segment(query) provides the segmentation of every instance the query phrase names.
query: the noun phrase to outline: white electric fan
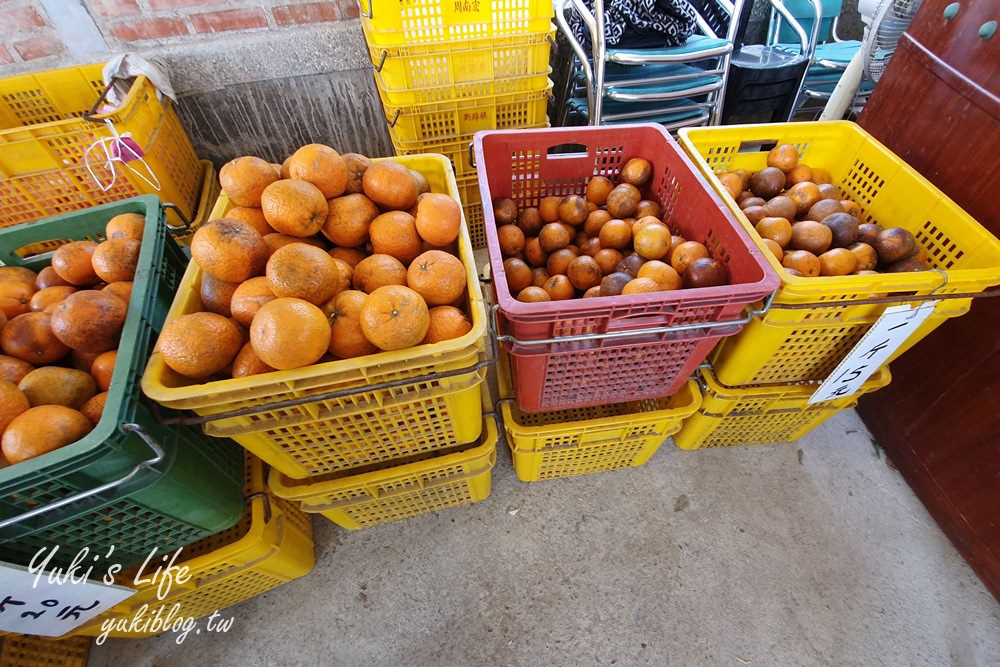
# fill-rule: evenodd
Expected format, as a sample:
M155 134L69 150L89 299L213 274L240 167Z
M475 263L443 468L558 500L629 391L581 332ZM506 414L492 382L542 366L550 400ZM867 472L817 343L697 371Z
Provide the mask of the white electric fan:
M859 0L858 7L862 20L866 25L864 38L859 48L847 65L831 95L819 120L841 120L855 98L863 77L877 84L897 47L898 41L909 25L921 4L921 0Z

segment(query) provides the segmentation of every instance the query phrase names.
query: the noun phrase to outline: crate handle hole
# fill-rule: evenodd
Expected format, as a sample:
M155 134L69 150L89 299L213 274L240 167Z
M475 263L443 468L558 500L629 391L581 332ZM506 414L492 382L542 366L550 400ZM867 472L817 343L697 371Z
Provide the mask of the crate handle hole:
M547 156L551 158L580 158L589 156L589 151L587 145L576 143L566 143L549 147L546 152Z
M737 151L739 153L768 152L778 145L778 140L757 140L753 141L742 141Z
M650 314L636 314L613 319L608 326L609 331L638 328L648 328L664 326L666 322L664 314L648 315Z

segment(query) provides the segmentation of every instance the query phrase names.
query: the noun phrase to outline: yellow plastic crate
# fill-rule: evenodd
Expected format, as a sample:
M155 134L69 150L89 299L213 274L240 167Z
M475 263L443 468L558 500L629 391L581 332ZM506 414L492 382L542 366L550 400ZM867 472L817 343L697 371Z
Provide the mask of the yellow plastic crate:
M221 188L214 165L208 160L201 161L203 173L201 189L197 207L193 218L189 220L190 224L187 231L178 230L174 235L174 240L183 245L188 246L194 233L202 224L208 220L221 191ZM172 218L173 213L168 213L168 222L173 225L183 225L182 221Z
M462 143L468 161L468 146L474 133L481 130L516 129L544 126L548 123L547 108L553 85L549 78L541 87L533 90L472 98L468 100L455 100L409 105L393 104L380 92L391 139L396 149L413 150L433 144L449 144ZM460 169L456 162L456 174L460 176L474 173ZM439 152L426 148L423 152Z
M273 469L269 477L269 484L273 492L280 497L301 502L302 511L320 514L344 528L354 530L483 500L490 495L498 432L493 420L487 419L482 426L482 435L478 444L433 454L424 454L409 462L355 474L337 473L310 480L293 480Z
M393 47L379 46L369 41L368 48L375 72L375 79L384 99L395 105L410 105L545 89L550 72L550 47L554 40L554 28L550 25L546 31L478 39L464 39L436 44L411 43Z
M906 297L913 295L970 295L1000 283L1000 241L927 180L853 122L821 122L688 128L679 131L679 141L760 248L782 281L770 311L721 344L710 359L720 381L731 386L822 380L890 305L919 303ZM793 276L768 252L744 214L713 175L735 169L758 170L766 165L766 153L777 143L795 144L804 163L829 170L835 184L863 209L862 221L909 229L929 254L929 262L935 270L909 273L810 278ZM964 314L970 307L971 297L943 298L920 329L889 360L895 359L948 318ZM863 303L867 299L889 297L887 302Z
M402 0L360 0L361 20L368 42L381 46L394 46L502 36L525 33L535 33L547 30L553 16L552 4L547 0Z
M600 406L524 414L513 402L503 400L500 404L508 446L511 450L515 472L520 480L530 482L640 466L646 463L666 440L680 429L682 420L694 414L701 402L701 394L695 381L689 381L673 396Z
M301 478L393 460L422 451L431 451L475 440L480 434L482 409L479 397L487 366L486 312L478 285L476 266L468 231L463 223L458 245L469 285L466 309L474 326L468 334L452 340L283 371L198 384L171 371L157 353L152 354L141 381L144 393L159 404L213 418L203 425L209 435L231 438L289 477ZM459 198L451 166L441 155L421 155L395 159L427 176L432 189ZM187 267L166 321L200 310L200 268L193 260ZM221 217L231 204L223 195L209 219ZM374 385L391 382L396 385L382 388Z
M168 97L160 100L153 84L143 76L137 78L119 109L94 116L98 123L81 117L96 104L104 91L101 63L0 79L0 188L0 227L16 225L143 194L152 194L178 206L190 220L195 214L204 171ZM117 166L114 182L105 192L90 174L85 161L85 151L96 141L113 136L104 121L111 121L119 134L129 133L145 153L143 158L159 182L159 189L127 168ZM112 172L101 164L92 164L92 169L106 186L112 183ZM148 178L141 164L133 163L138 171Z
M137 624L134 631L119 628L118 623L127 627L132 619L154 618L160 608L164 619L175 605L179 605L175 617L199 619L260 594L270 591L311 571L315 562L311 518L292 503L277 497L267 489L264 463L247 452L245 490L246 510L240 522L230 529L183 548L176 566L188 568L191 579L182 584L175 581L163 599L158 599L158 585L141 584L134 595L75 631L74 635L99 636L105 632L111 637L147 637L158 633ZM119 574L118 584L134 587L135 571Z
M53 639L31 635L3 634L0 637L0 667L86 667L90 648L90 639L86 637L76 637Z
M457 185L472 243L473 249L486 248L485 230L483 226L484 221L478 177L474 175L457 179Z
M789 442L797 440L842 410L855 407L859 396L879 389L891 383L891 376L888 366L882 366L853 396L812 404L807 401L818 388L819 384L796 384L750 387L730 387L720 384L712 371L702 366L698 378L702 388L703 398L701 406L695 413L684 421L678 433L674 435L675 444L682 449L689 449Z

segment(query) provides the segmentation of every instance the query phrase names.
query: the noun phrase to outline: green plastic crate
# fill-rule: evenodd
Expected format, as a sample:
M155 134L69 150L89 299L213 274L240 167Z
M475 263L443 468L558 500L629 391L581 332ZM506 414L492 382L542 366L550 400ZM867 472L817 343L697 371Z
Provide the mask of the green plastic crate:
M66 214L34 223L0 230L0 263L39 270L50 263L50 253L22 258L18 251L25 247L58 247L61 241L86 239L102 241L106 222L114 215L130 212L146 215L144 234L132 295L103 416L93 430L81 440L38 457L0 470L0 559L25 565L42 547L60 546L50 564L67 564L85 547L105 561L128 566L141 563L155 547L162 554L233 526L242 515L243 450L230 440L206 437L195 427L161 425L141 396L139 381L188 260L169 234L160 200L147 195ZM83 493L92 495L61 506L56 504ZM100 487L123 478L127 481L105 490ZM26 514L45 507L52 509L31 517Z

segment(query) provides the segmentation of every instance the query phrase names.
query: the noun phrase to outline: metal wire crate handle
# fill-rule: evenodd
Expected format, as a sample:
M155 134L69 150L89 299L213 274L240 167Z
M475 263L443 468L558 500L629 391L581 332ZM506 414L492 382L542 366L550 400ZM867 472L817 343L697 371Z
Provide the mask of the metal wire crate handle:
M37 507L19 515L0 520L0 530L10 526L79 501L98 495L122 485L136 477L139 473L160 463L165 459L165 452L152 436L141 426L135 423L124 423L120 428L124 431L135 433L153 451L154 456L137 464L132 470L120 478L104 484L95 488L79 492L43 506Z
M370 19L374 18L373 17L373 0L368 0L368 7L367 11L366 11L363 3L359 0L358 4L360 16Z
M596 333L579 334L538 339L524 340L519 339L509 334L497 334L497 340L527 346L544 345L571 342L631 338L642 337L650 335L695 330L722 328L732 326L742 326L750 322L753 318L765 314L770 308L777 292L768 295L760 309L747 311L741 319L717 322L701 322L671 325L642 329ZM499 304L494 304L491 308L490 314L496 331L500 331L498 314L499 310Z
M180 218L183 224L179 226L172 225L166 221L164 216L164 224L171 233L176 234L189 231L191 226L191 221L177 205L169 202L161 202L163 208L171 210Z

